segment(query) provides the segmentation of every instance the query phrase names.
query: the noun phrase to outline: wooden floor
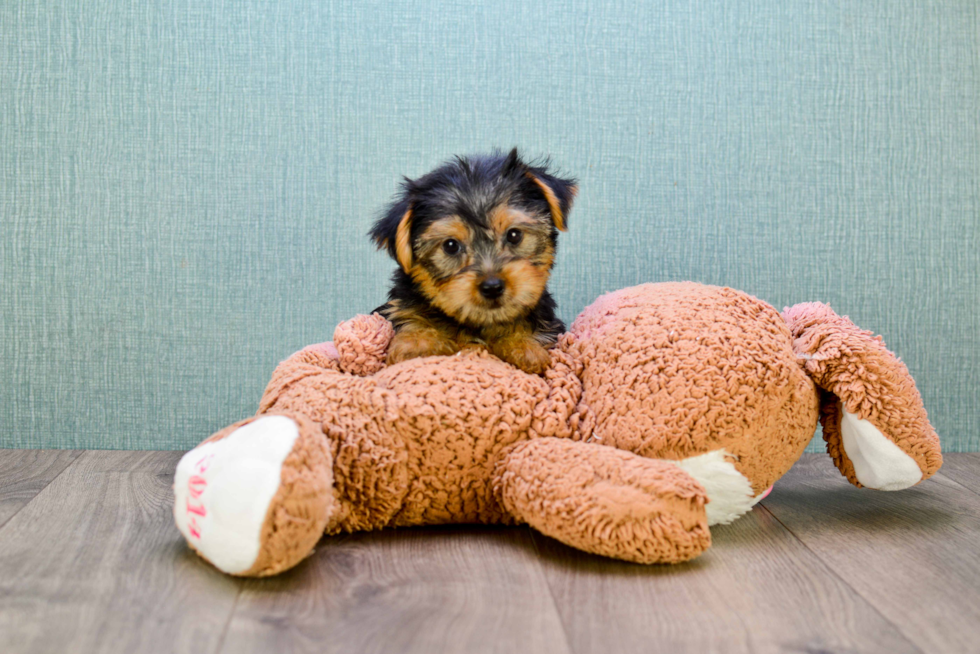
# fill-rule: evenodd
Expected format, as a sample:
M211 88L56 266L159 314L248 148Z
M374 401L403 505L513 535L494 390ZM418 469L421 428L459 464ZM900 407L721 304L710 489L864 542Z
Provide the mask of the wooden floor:
M980 652L980 454L949 455L941 474L911 490L893 493L858 490L846 483L825 455L806 455L757 509L730 526L713 529L714 547L693 563L670 567L643 567L586 555L524 528L463 527L397 530L324 539L313 557L288 574L265 580L239 580L219 573L187 550L170 518L172 475L179 452L33 451L0 450L0 653L25 652L317 652L669 652Z

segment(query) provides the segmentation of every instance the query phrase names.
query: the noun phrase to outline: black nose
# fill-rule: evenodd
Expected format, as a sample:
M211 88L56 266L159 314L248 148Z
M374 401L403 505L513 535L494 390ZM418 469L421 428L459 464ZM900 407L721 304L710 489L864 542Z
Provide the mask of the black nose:
M494 299L498 298L503 294L504 288L504 284L502 280L496 277L491 277L483 281L479 286L479 290L482 296L488 299Z

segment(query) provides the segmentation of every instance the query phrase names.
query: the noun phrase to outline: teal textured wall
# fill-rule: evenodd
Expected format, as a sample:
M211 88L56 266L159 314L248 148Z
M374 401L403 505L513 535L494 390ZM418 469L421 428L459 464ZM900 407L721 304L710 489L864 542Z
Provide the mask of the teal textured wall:
M887 0L629 3L574 0L555 2L391 2L121 0L32 2L4 0L0 16L0 444L10 447L186 448L233 420L250 415L275 364L302 345L330 338L334 323L382 303L392 264L370 246L364 232L403 174L417 176L451 154L518 145L528 154L550 154L564 171L581 178L581 191L552 285L566 320L601 292L648 280L690 279L742 288L778 306L819 299L883 336L910 367L948 451L980 448L980 8L976 1Z

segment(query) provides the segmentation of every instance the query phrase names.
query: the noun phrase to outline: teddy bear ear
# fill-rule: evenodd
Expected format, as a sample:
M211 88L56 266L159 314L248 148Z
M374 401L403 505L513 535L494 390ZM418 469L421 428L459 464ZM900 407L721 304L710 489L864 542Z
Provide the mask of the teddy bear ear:
M575 179L563 179L549 173L545 167L528 167L526 174L543 196L548 206L554 226L561 231L567 231L568 216L578 190L577 183Z
M391 257L395 259L407 273L413 262L411 243L412 205L412 181L406 178L403 183L403 191L399 198L394 201L370 230L369 235L379 248L386 249Z

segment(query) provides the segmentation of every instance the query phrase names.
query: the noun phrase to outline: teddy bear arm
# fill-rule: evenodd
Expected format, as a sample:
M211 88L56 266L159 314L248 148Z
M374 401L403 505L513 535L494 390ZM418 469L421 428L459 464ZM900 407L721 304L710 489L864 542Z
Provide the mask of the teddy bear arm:
M339 323L335 329L333 341L336 347L340 369L345 372L361 376L373 375L385 367L388 349L395 332L391 323L377 312L370 315L359 315L349 320Z
M293 354L277 366L260 400L259 412L263 413L282 403L281 398L310 377L330 377L332 373L342 373L359 377L372 376L385 367L386 352L394 332L391 323L376 313L371 315L359 315L352 319L342 322L335 328L333 341L310 345ZM293 406L289 408L303 412L303 406Z
M308 346L290 356L276 367L264 391L259 403L259 413L265 413L275 406L282 396L306 379L320 375L325 372L342 374L338 353L332 341Z
M682 469L668 462L647 458L606 446L559 438L541 438L516 444L498 461L494 475L494 491L498 501L513 517L566 544L588 552L640 563L671 563L693 559L711 545L705 509L706 497L704 489Z
M372 375L384 368L387 349L394 333L391 323L376 313L371 315L359 315L336 326L334 333L334 340L310 345L296 352L277 366L260 402L260 413L273 406L286 389L305 378L325 372L344 373L363 377Z

